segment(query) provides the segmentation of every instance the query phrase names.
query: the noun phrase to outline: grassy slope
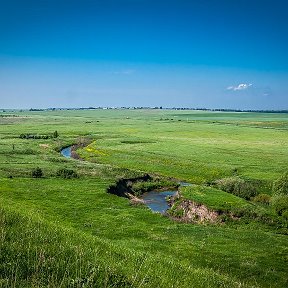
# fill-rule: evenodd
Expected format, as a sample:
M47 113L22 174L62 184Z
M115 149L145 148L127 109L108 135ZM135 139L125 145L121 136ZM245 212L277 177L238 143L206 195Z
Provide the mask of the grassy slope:
M89 239L90 249L97 251L106 243L105 249L115 254L105 265L105 255L99 255L99 262L85 254L82 262L95 264L104 269L96 280L103 286L105 281L109 287L107 270L119 258L132 263L124 272L117 266L114 275L125 275L128 284L134 283L136 287L150 272L149 280L145 285L167 287L168 283L185 287L200 279L194 287L207 287L232 286L242 283L264 287L282 287L286 285L287 237L256 227L241 225L235 226L204 226L174 223L168 219L156 214L152 214L148 209L131 207L127 201L116 196L106 194L105 189L116 178L131 173L124 170L111 168L106 166L62 159L52 148L71 143L80 135L91 135L97 141L90 145L91 152L84 148L82 154L93 161L161 173L172 177L199 182L224 176L231 175L233 169L237 168L239 173L255 179L267 179L272 180L287 167L288 151L283 144L287 139L287 115L248 114L178 113L167 111L73 111L65 112L26 113L28 117L1 118L0 161L0 175L2 176L0 190L0 204L4 209L4 214L16 219L31 213L35 216L25 219L32 229L40 216L44 237L58 237L59 233L66 234L59 240L68 250L68 239L87 250L87 245L82 244L82 238ZM3 241L1 247L8 249L15 259L20 259L12 243L22 235L16 220L4 225L4 234L15 233L9 238L12 242ZM21 133L43 133L52 132L57 129L61 137L56 140L21 140L17 138ZM77 170L81 174L81 179L65 180L51 177L59 167L69 167ZM146 257L155 269L145 265L140 270L137 284L133 282L137 267L133 253L140 253L140 263ZM30 169L36 165L40 166L48 177L44 179L32 179L28 177ZM7 209L19 212L19 216L11 216ZM259 128L264 122L273 128L267 129ZM71 279L81 277L73 270ZM56 259L54 247L48 252ZM0 275L4 275L10 270L6 267ZM185 271L186 276L185 281L179 269ZM19 176L12 179L5 179L8 175ZM162 271L160 282L157 270ZM67 280L60 272L59 277ZM45 250L47 246L38 244ZM177 120L159 120L167 118ZM77 237L70 237L77 232ZM264 118L257 119L260 115Z
M6 208L4 212L0 208L0 218L1 228L0 232L1 242L0 266L1 276L0 283L1 287L158 287L191 287L192 282L194 287L238 287L242 283L228 275L211 269L184 265L173 259L172 255L160 259L155 255L145 252L138 252L128 247L112 244L98 237L89 235L68 227L43 220L36 214L25 215L26 211L20 215L16 212Z
M198 203L204 204L208 207L215 210L224 211L233 211L234 208L244 208L251 205L249 202L232 194L214 188L192 185L194 186L183 187L181 190L181 195L186 199L194 200Z

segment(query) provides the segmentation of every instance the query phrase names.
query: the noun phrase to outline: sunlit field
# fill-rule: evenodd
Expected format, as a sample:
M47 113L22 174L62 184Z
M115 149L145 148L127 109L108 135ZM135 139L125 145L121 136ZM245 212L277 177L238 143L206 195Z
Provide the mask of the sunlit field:
M266 199L273 199L273 183L288 170L288 114L186 111L151 109L138 110L24 111L7 111L0 114L0 287L286 287L288 283L288 256L287 225L288 213L278 213L270 202L256 201L255 195L265 194ZM179 188L181 195L186 199L200 203L218 213L221 220L214 223L193 223L180 220L177 206L169 217L153 212L144 205L132 205L129 199L107 193L108 187L120 179L139 176L147 174L172 180L190 182L192 186ZM256 191L253 196L234 195L224 190L223 179L232 178L249 184ZM60 149L78 143L78 159L66 159L60 153ZM78 177L67 179L59 172L63 168L73 170ZM38 166L44 174L40 177L31 177ZM39 135L38 139L25 139L23 135Z

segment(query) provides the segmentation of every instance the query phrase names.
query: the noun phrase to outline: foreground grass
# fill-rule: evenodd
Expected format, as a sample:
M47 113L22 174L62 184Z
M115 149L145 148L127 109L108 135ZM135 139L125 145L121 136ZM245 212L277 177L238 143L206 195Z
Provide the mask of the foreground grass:
M1 226L0 235L1 243L0 266L1 276L0 283L1 287L157 287L191 287L192 282L194 287L238 287L242 285L240 282L207 268L200 268L182 265L170 256L159 259L147 253L139 253L127 248L114 245L97 237L93 237L75 230L62 227L43 220L35 214L24 216L12 210L8 211L1 208L0 213L0 220Z
M287 236L279 234L282 230L250 219L233 223L210 225L194 225L174 222L163 216L152 213L148 208L131 206L128 200L106 193L106 188L120 178L137 176L144 172L150 172L201 184L232 175L244 176L260 184L260 192L271 193L271 183L288 167L287 132L287 115L251 113L210 113L167 111L86 111L56 111L52 112L23 112L13 116L0 118L0 193L1 221L0 282L3 287L212 287L286 287L288 283L287 258ZM256 206L240 198L212 188L192 186L183 190L187 197L216 209L231 210L247 206ZM79 152L86 161L65 160L58 154L59 148L80 141L79 137L91 138L91 144ZM60 135L57 139L39 140L18 139L21 133L51 133L57 129ZM67 168L75 170L80 178L62 179L56 176L58 169ZM31 172L38 165L44 172L44 179L31 179ZM262 207L270 216L271 208Z
M78 237L74 236L76 246L83 242L76 237L95 238L95 243L89 249L103 250L102 242L110 245L119 249L112 261L118 262L117 258L126 257L126 249L130 251L129 255L140 253L152 258L154 262L152 271L158 275L161 267L165 270L168 262L172 261L183 269L189 269L209 272L219 276L211 276L203 274L207 279L202 279L196 287L206 287L201 284L213 277L219 280L210 283L212 287L226 286L222 284L228 279L234 279L229 285L233 282L247 286L257 283L260 287L272 286L281 287L287 280L285 263L286 235L277 235L272 232L259 231L255 230L255 226L242 226L234 227L213 225L207 226L175 223L163 216L151 213L147 207L142 208L130 206L128 200L106 193L105 187L108 183L100 179L77 179L71 180L57 179L6 179L1 181L1 200L2 206L27 216L25 221L32 221L32 227L35 219L46 219L41 225L52 227L48 232L54 234L53 229L57 228L55 234L57 235L62 229L76 232ZM191 287L177 274L180 267L175 267L168 270L178 283L175 287ZM139 267L132 265L131 271L123 273L132 277ZM162 287L173 287L170 277L166 284L162 283ZM24 238L20 235L14 237L11 242ZM148 287L156 287L149 279ZM27 242L20 247L31 247ZM105 263L105 254L99 258ZM190 270L188 278L194 274ZM55 240L53 245L57 245L59 241ZM20 230L21 224L14 231ZM165 280L164 274L160 281ZM15 219L15 226L19 222ZM221 277L226 280L222 283ZM5 227L9 231L11 227ZM44 237L54 239L51 236ZM44 240L43 249L46 245ZM64 259L68 254L64 254Z

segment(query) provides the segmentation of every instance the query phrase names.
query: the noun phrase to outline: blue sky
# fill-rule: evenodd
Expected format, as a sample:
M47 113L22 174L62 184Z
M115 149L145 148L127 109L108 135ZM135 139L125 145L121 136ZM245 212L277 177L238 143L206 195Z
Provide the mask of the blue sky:
M170 0L163 1L151 0L109 0L103 1L81 0L31 0L19 1L0 1L0 108L27 108L109 106L145 106L227 108L240 109L288 109L288 4L283 0L268 1L246 0L204 0L200 1Z

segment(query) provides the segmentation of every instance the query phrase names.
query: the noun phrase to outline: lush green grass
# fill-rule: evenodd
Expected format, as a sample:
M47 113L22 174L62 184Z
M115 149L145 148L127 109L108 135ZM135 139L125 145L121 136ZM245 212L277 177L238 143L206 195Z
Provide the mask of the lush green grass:
M198 203L203 204L208 208L219 213L218 222L225 222L225 225L236 225L240 226L245 225L247 229L250 225L250 229L264 230L269 231L273 230L277 233L282 233L287 234L287 219L278 217L275 213L274 209L266 204L257 204L254 202L245 200L234 195L215 188L196 185L192 186L181 188L181 199L186 200L191 200Z
M287 131L272 129L257 129L252 126L240 126L224 124L219 125L213 121L193 121L189 122L172 120L162 121L147 117L146 123L138 119L133 120L129 119L121 125L117 125L117 133L109 128L104 130L111 133L96 137L96 141L81 153L87 158L102 163L112 163L119 166L160 173L168 176L180 178L199 183L232 174L235 169L242 175L257 179L275 179L287 166L287 149L285 145L287 138ZM237 117L241 119L241 114ZM269 166L266 165L269 160Z
M183 187L181 190L181 194L185 199L189 199L197 202L198 203L204 204L208 207L215 210L222 211L232 211L236 208L243 208L252 205L243 199L226 192L214 188L208 187L199 186L193 185L195 186Z
M192 281L196 287L237 287L241 284L236 280L206 268L195 268L179 264L171 257L162 258L161 261L152 255L145 253L139 253L128 248L114 245L95 236L90 236L73 229L42 220L34 214L23 216L5 209L0 211L0 218L1 228L0 232L1 242L0 266L1 276L0 283L1 287L157 287L177 287L182 286L189 287Z
M288 168L287 128L288 118L286 114L238 113L221 113L153 110L127 111L98 110L91 111L15 112L20 117L0 117L0 204L1 208L0 253L0 286L7 287L65 287L69 285L76 287L114 287L205 287L287 287L287 236L279 234L277 227L264 226L256 221L201 226L193 224L177 223L142 206L131 206L128 200L106 193L107 187L122 177L134 177L146 171L200 184L236 174L264 184L259 186L266 193L274 180ZM254 207L258 206L230 194L209 187L193 186L183 189L183 194L212 208L232 210L248 205ZM58 153L59 148L79 141L79 137L89 137L93 141L88 147L80 149L79 154L88 161L66 160ZM58 139L19 139L21 133L49 134L56 130L60 133ZM56 176L58 169L74 169L80 178L64 179ZM31 179L31 170L38 166L44 171L44 179ZM273 210L260 206L270 215Z

